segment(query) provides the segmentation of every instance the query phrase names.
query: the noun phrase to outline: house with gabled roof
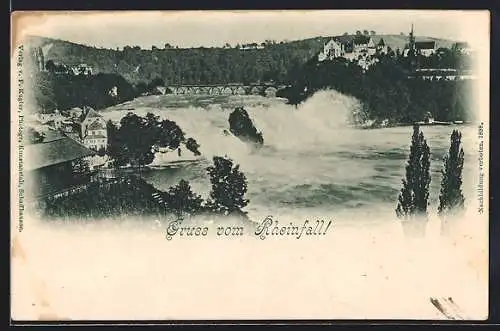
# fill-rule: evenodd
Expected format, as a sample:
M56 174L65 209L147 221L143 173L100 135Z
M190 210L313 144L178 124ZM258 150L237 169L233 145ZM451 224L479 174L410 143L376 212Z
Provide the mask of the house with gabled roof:
M82 114L80 118L80 138L84 145L89 148L96 151L107 148L108 138L107 133L106 122L102 116L98 112L93 109L89 107L84 107Z
M75 173L75 164L96 154L91 150L74 140L54 131L49 131L41 142L24 145L24 151L25 159L23 165L25 180L25 191L28 197L34 198L57 194L65 192L78 185L87 183L90 179L90 173L86 172Z

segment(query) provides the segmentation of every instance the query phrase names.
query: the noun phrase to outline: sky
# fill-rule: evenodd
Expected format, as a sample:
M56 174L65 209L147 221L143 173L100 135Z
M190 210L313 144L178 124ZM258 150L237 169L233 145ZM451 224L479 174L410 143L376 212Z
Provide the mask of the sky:
M357 30L373 30L380 34L391 34L408 33L413 22L416 36L431 37L465 41L475 44L477 34L489 34L489 13L485 11L453 11L421 10L417 11L395 10L328 10L314 11L284 10L282 11L196 11L86 12L40 12L20 24L24 34L50 37L98 47L113 48L121 48L126 45L148 48L152 46L162 47L167 43L178 47L221 46L227 43L232 45L255 42L260 43L267 39L279 41L286 40L295 40L313 37L338 35L346 32L353 33Z

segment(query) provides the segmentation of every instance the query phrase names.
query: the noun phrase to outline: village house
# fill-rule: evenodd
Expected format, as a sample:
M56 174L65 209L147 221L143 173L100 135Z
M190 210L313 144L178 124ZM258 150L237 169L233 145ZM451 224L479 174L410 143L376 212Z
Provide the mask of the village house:
M83 109L82 109L78 107L75 107L67 111L68 116L73 119L77 119L81 117L83 113Z
M118 95L118 90L117 86L113 86L108 92L108 96L109 95L114 98L116 98Z
M24 146L25 158L24 166L25 184L25 193L28 198L37 198L47 196L52 196L66 192L77 186L90 182L90 173L85 171L75 171L77 163L95 154L95 153L77 142L54 131L49 131L45 133L45 139L41 142Z
M92 72L92 67L84 63L81 63L77 64L68 66L68 68L70 71L70 73L76 76L79 75L92 75L93 71Z
M84 63L72 64L59 63L52 60L48 60L45 65L46 69L51 72L56 74L65 75L74 75L72 76L84 75L88 76L93 74L92 67Z
M34 120L40 123L40 124L52 127L56 129L60 129L64 122L67 118L61 114L59 110L56 109L53 113L38 113L34 116Z
M106 122L102 116L97 112L93 109L89 107L84 107L83 112L80 118L80 132L79 132L81 140L85 146L93 150L98 151L101 149L106 149L108 140Z

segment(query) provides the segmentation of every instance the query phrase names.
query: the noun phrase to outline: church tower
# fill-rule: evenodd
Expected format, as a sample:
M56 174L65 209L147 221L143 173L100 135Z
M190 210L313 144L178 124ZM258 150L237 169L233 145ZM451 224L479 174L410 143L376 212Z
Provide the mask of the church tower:
M411 30L409 34L408 53L408 57L410 62L410 66L412 70L416 69L418 66L418 52L416 48L415 42L414 29L413 22L411 25Z
M411 25L411 30L409 36L409 49L412 54L416 53L415 50L415 39L414 35L413 22Z

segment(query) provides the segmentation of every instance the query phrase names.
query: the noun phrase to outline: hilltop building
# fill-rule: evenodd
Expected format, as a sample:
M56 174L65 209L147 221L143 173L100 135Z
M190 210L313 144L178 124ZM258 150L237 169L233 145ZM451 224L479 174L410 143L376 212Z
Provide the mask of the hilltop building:
M376 55L379 54L386 54L388 50L382 38L377 44L372 36L362 35L357 35L355 36L342 36L334 38L324 44L323 50L318 56L318 61L332 60L338 58L343 58L355 63L366 71L369 67L378 62Z
M342 57L346 54L345 53L344 43L341 42L335 39L331 39L331 40L324 44L324 46L323 50L318 56L318 61L331 60L335 58Z
M436 41L416 41L414 33L413 25L412 23L411 30L409 36L409 42L405 45L405 49L403 51L403 57L415 58L420 55L427 57L431 56L436 53L437 48L436 47Z
M368 36L362 35L358 35L354 37L353 42L353 51L356 53L360 53L367 52L369 47L371 46L373 47L374 46L372 38Z

